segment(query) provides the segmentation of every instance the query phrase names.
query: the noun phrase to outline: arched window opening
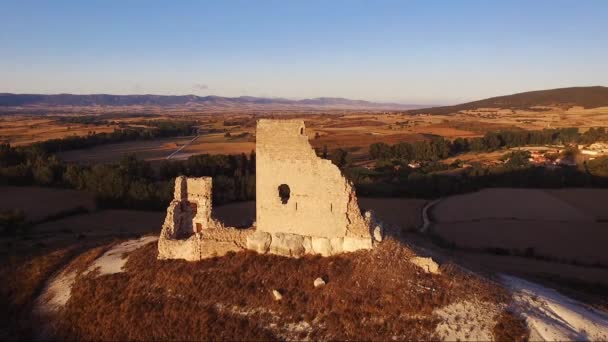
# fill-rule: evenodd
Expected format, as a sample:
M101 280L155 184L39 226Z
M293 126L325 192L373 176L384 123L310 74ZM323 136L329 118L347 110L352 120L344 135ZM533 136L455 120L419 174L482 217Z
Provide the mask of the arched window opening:
M281 200L282 204L287 204L290 197L290 189L288 185L286 184L280 184L278 188L278 193Z

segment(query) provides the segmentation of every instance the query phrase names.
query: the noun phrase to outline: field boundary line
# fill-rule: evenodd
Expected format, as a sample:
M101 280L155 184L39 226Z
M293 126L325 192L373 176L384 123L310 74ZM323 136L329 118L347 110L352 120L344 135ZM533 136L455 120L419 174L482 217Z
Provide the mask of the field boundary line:
M200 135L196 135L195 137L179 148L168 156L167 155L166 160L168 160L176 154L178 153L186 147L187 147L197 139L201 136Z

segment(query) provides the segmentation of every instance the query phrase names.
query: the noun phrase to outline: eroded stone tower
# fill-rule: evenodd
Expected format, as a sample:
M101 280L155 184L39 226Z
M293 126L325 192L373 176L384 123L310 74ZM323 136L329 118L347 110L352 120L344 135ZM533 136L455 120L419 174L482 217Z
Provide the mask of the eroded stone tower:
M261 239L265 236L270 238L269 251L279 254L299 255L305 253L316 253L328 255L372 247L372 226L362 217L352 185L341 173L338 167L329 160L319 158L309 143L303 120L272 120L262 119L257 122L256 139L256 233L250 240ZM255 249L264 251L263 245L258 245Z

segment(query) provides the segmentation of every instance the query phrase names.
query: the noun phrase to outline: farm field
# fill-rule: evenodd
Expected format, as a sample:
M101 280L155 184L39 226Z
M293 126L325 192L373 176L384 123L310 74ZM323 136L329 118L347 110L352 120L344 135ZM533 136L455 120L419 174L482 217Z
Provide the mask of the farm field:
M428 200L408 198L371 198L359 197L358 199L360 208L363 210L371 209L378 217L382 221L386 228L398 227L403 231L414 230L422 224L422 217L421 213L422 209Z
M72 123L68 124L60 123L53 118L45 117L15 116L0 116L0 142L7 142L14 146L21 146L51 139L55 139L64 138L68 136L84 136L93 131L97 133L112 132L117 127L113 125L105 125L101 126Z
M91 132L111 132L120 125L141 127L138 122L147 120L198 121L200 130L212 133L205 133L190 145L174 155L171 159L184 159L197 154L232 154L249 153L255 149L255 121L260 118L299 118L305 120L309 141L314 148L321 149L325 146L330 150L341 148L347 149L352 157L359 162L368 158L369 145L380 142L391 144L426 140L439 135L447 139L480 137L489 131L505 129L539 129L577 126L584 132L588 127L608 126L608 107L589 109L574 107L569 109L557 108L548 108L542 111L483 108L444 115L410 114L403 112L320 111L256 114L249 112L224 112L212 114L196 110L181 112L171 109L138 112L136 108L125 109L122 114L111 108L98 109L93 115L110 115L113 125L89 125L61 122L62 118L86 115L68 111L63 114L57 113L50 116L35 116L26 114L0 116L0 140L16 146L28 145L35 142L75 135L85 135ZM59 154L63 159L70 162L113 162L128 154L134 154L140 158L152 161L162 160L182 146L190 138L177 138L126 142L117 144L96 146L90 149L66 151ZM469 162L492 162L499 156L495 152L488 154L462 154L458 159Z
M18 209L23 210L28 220L35 221L44 219L52 215L82 207L88 210L95 210L95 203L93 198L84 192L75 190L54 188L30 187L0 186L0 210L7 210Z
M605 252L605 241L608 241L608 223L601 220L602 214L599 203L589 207L584 204L591 199L582 195L586 189L565 189L554 191L531 189L486 189L479 192L464 195L452 196L438 203L431 211L433 221L432 232L447 242L459 247L483 250L503 251L507 253L545 258L556 261L608 265L608 257ZM593 190L596 200L603 196L608 199L608 190ZM568 197L568 201L561 200Z
M358 197L359 206L363 210L372 210L388 228L393 227L400 227L405 230L413 230L421 224L422 218L420 212L427 201L419 199L395 198L372 198ZM213 209L213 216L226 225L240 227L246 223L255 221L255 201L248 201L246 202L237 202L215 207Z
M89 239L94 239L101 236L128 237L136 237L148 234L158 234L164 220L165 212L160 212L125 210L102 210L91 213L76 215L36 225L35 230L35 234L46 235L50 237L58 233L73 234L83 236Z
M59 157L66 162L89 163L104 163L118 161L123 157L129 155L134 155L139 159L147 160L151 161L164 159L178 148L192 139L192 137L179 137L177 138L172 138L152 140L136 141L102 145L99 145L91 148L78 150L72 150L58 153Z

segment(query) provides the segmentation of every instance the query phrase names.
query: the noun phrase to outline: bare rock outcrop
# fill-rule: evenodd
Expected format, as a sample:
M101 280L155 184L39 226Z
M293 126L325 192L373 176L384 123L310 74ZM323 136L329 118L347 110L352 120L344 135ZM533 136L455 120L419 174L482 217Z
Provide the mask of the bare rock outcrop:
M415 256L417 257L412 257L410 260L413 264L423 269L426 273L439 274L441 273L439 267L439 265L430 257L425 257Z

